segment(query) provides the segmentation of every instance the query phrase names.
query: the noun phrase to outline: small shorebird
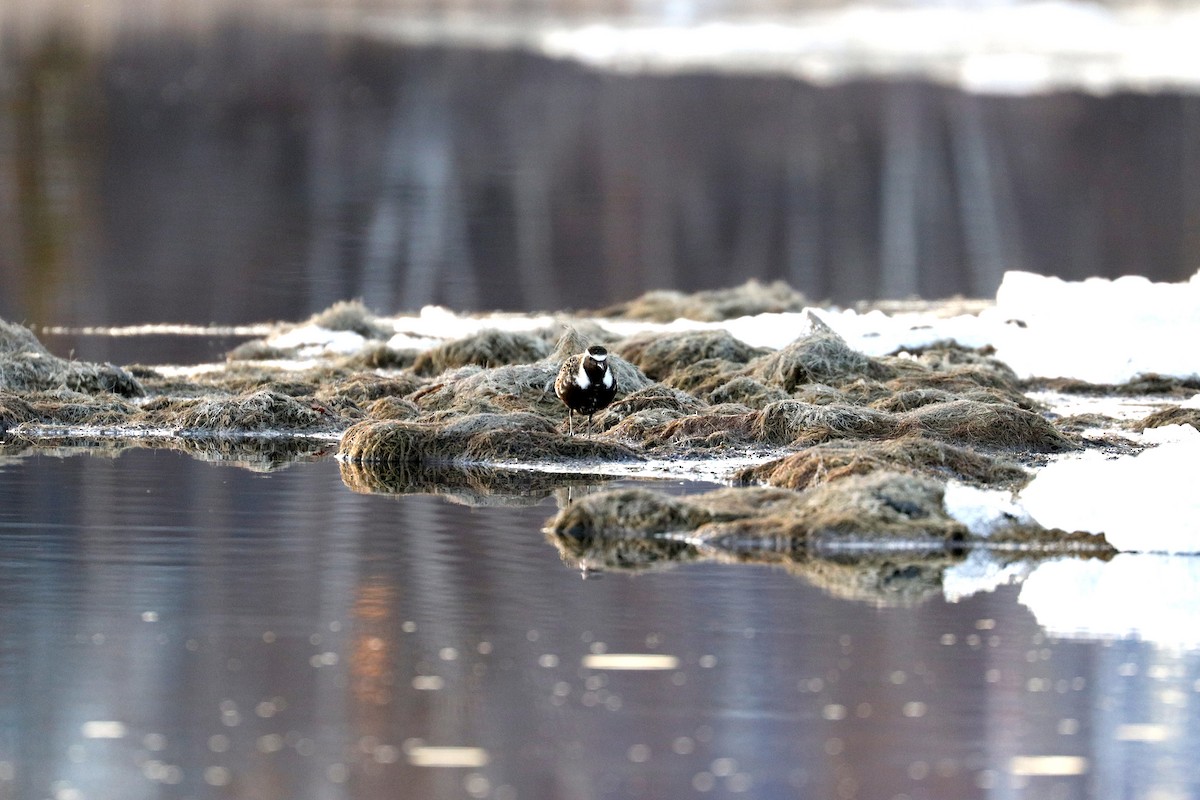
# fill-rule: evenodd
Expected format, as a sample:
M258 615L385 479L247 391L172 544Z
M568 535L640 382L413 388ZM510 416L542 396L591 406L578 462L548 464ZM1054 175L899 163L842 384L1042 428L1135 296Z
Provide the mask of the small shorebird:
M555 393L568 409L569 429L573 437L573 412L586 413L588 417L588 431L590 431L593 414L609 405L614 398L616 391L616 380L608 361L608 352L603 346L593 345L584 352L567 358L562 365L555 380Z

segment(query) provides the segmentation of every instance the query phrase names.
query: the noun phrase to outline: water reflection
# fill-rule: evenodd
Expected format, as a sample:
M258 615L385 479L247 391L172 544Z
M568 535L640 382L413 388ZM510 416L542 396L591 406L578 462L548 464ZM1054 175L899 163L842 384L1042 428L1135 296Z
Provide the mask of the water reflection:
M380 496L347 491L335 463L324 459L265 474L218 466L164 451L130 451L116 458L32 456L0 464L0 797L395 797L396 788L420 797L565 798L721 796L820 797L1189 796L1200 791L1200 732L1193 709L1200 686L1200 659L1193 649L1163 648L1134 640L1061 640L1047 637L1009 586L950 605L935 598L917 606L885 609L837 600L778 569L697 564L663 572L578 579L538 531L556 501L533 506L470 508L429 496Z
M1137 272L1165 281L1189 277L1200 257L1193 221L1200 212L1200 98L1182 93L987 97L914 81L860 81L822 87L787 78L709 72L678 76L608 74L518 51L407 45L288 23L286 15L230 15L207 20L200 30L115 23L100 36L70 18L22 37L8 29L0 67L0 230L0 317L60 325L296 319L355 295L387 313L436 301L460 309L596 308L656 288L700 289L731 285L750 277L784 278L814 298L846 302L881 296L992 296L1004 269L1029 269L1072 278Z

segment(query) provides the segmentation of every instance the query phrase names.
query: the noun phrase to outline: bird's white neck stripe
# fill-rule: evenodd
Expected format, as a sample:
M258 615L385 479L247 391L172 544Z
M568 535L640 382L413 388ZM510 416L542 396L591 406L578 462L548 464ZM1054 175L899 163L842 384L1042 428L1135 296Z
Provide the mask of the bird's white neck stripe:
M591 380L588 376L584 365L584 361L581 360L575 378L576 385L581 389L585 390L589 388L591 384Z

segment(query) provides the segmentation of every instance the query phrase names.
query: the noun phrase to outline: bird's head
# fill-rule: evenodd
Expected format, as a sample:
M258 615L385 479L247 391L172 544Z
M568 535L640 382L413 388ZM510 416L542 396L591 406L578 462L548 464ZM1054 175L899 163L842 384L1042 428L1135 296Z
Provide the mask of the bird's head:
M593 345L588 348L584 355L586 359L602 367L606 365L608 356L608 352L603 346Z

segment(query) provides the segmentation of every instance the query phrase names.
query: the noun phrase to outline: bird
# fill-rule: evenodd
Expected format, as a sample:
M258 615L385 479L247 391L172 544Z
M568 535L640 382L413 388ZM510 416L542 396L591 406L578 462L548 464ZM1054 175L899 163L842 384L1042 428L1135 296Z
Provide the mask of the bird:
M616 379L608 360L608 352L603 346L593 345L582 353L570 356L563 362L555 380L555 393L568 409L569 431L573 437L573 413L588 414L588 429L590 433L593 413L607 407L614 399L616 392Z

